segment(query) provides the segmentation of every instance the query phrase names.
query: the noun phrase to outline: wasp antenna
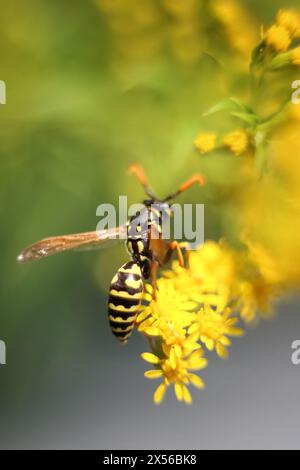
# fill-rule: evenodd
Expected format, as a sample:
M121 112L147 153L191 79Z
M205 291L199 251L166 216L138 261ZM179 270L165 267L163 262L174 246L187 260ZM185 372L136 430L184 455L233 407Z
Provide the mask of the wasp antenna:
M128 167L128 174L135 174L142 185L146 185L147 183L147 179L144 171L141 165L137 163L133 164Z
M165 197L164 202L170 201L171 200L175 198L179 195L187 190L195 184L197 183L201 186L204 186L206 183L206 179L204 175L199 173L199 174L192 175L189 179L180 186L178 190L166 198Z
M184 183L180 186L179 190L178 190L180 193L185 191L195 184L198 183L199 183L200 186L204 186L206 184L206 180L204 176L204 175L199 173L192 176Z
M143 187L145 191L146 194L152 199L157 199L154 193L148 183L148 181L145 173L143 167L138 163L135 164L131 165L128 168L128 173L131 174L135 174L138 180Z

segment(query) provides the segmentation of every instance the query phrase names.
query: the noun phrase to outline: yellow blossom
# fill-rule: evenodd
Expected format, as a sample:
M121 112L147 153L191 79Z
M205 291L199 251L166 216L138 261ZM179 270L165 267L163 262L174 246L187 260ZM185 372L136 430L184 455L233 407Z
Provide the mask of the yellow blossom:
M196 306L196 302L190 300L188 293L183 293L177 289L171 279L160 278L158 281L158 287L156 295L156 299L152 299L153 289L151 285L147 285L146 290L145 299L150 303L144 307L137 319L139 326L139 331L151 336L161 336L168 339L170 333L182 336L184 332L184 328L188 327L191 323L191 313Z
M298 105L290 104L288 111L288 122L289 124L293 123L297 123L297 125L300 121L300 106Z
M249 145L249 136L247 132L243 130L236 130L225 135L222 142L225 147L227 148L237 156L238 156L244 153L248 149Z
M245 323L254 323L258 318L258 312L265 317L270 317L272 313L270 306L270 298L274 298L274 290L270 284L268 284L262 276L258 276L250 281L245 281L241 282L240 287L239 298L237 302L237 308L241 318L243 319Z
M177 400L182 401L188 404L192 404L192 398L187 385L193 385L197 388L202 389L205 385L202 379L197 375L189 371L200 370L207 366L207 360L203 356L203 350L199 349L188 356L181 356L176 353L174 348L170 348L167 357L161 358L154 354L150 353L143 353L142 358L146 361L156 366L156 369L150 370L145 372L145 378L154 379L162 378L163 382L159 385L154 394L153 398L155 404L161 404L167 389L170 385L174 385L174 390Z
M277 14L276 21L278 26L281 26L288 30L291 36L295 37L299 37L300 29L300 17L297 12L296 12L292 10L280 10Z
M273 25L267 31L265 35L266 44L276 51L277 52L282 52L286 51L289 47L291 43L291 36L289 31L283 26Z
M235 22L237 15L240 11L237 4L234 1L230 0L214 0L211 4L211 8L214 14L218 19L221 22L229 25Z
M205 154L210 152L215 149L216 143L216 134L211 132L212 133L200 133L196 138L194 142L195 147L201 152L199 153Z
M222 312L217 311L208 305L204 305L194 317L194 323L189 329L189 333L198 333L200 341L211 351L215 349L217 353L221 358L225 359L229 356L226 347L231 346L231 342L227 336L241 336L243 333L243 329L236 327L238 319L230 316L231 312L229 308L227 308Z
M199 303L208 303L222 309L226 306L233 291L236 277L236 261L234 253L222 242L218 243L208 240L196 250L192 251L189 256L189 269L181 268L177 262L173 263L171 271L164 271L163 275L168 278L172 279L176 289L182 292L189 292L189 297Z
M293 65L300 66L300 46L297 47L291 51L291 60Z
M255 22L249 12L238 2L234 0L213 0L210 4L211 11L222 26L223 26L225 34L230 45L235 49L243 54L245 54L248 60L249 50L254 47L257 35Z

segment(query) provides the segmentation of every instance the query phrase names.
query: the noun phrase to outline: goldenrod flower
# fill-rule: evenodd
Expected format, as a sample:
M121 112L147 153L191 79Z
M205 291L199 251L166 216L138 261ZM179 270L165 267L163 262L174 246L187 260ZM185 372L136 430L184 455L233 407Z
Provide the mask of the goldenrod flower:
M158 287L156 295L156 299L152 299L153 289L151 285L147 285L146 290L145 298L150 304L144 307L141 313L137 318L137 322L140 323L138 330L150 336L161 336L167 339L169 330L175 332L176 330L179 336L183 334L183 329L187 327L191 324L191 313L196 307L196 302L190 300L188 292L184 293L176 289L175 285L171 279L160 278L158 281Z
M214 0L210 2L210 7L214 15L220 24L223 26L225 34L230 45L235 49L245 55L248 60L249 51L254 47L257 35L256 30L256 25L248 10L238 2L234 0Z
M188 292L190 298L198 303L208 303L211 305L217 306L221 309L226 306L232 293L237 274L236 271L236 262L234 253L223 244L208 240L196 250L191 252L189 256L189 269L181 268L177 261L173 262L172 270L163 272L164 276L172 279L174 285L178 291L184 292Z
M251 323L256 322L258 310L263 317L270 317L272 313L270 306L270 299L274 297L274 289L265 280L262 276L257 276L250 281L241 282L240 287L239 298L237 304L237 308L241 318L243 319L245 323Z
M277 14L276 21L278 26L284 27L285 29L289 31L290 35L293 37L299 37L300 29L300 17L297 12L296 12L292 10L280 10Z
M212 133L200 133L196 138L194 142L195 147L201 152L199 153L205 154L210 152L215 149L216 143L216 138L217 138L216 134L211 132Z
M219 21L227 25L232 25L235 21L240 11L239 7L237 3L231 0L214 0L211 4L211 9L214 14Z
M288 117L289 123L293 123L294 122L298 124L300 121L300 106L298 105L291 104L288 111Z
M228 307L222 313L214 309L209 305L204 305L194 317L194 323L189 329L189 333L197 333L201 342L206 346L209 351L215 349L217 354L223 359L227 359L228 355L227 347L231 345L231 342L227 336L239 336L243 335L243 330L235 326L238 322L238 318L230 317L231 311Z
M244 153L248 149L249 145L249 136L247 132L243 130L236 130L225 135L222 141L223 145L227 148L237 156L238 156Z
M291 51L291 61L293 65L300 66L300 46L297 47Z
M203 356L203 350L200 349L187 356L182 357L176 353L175 349L171 348L167 357L161 358L154 354L150 353L144 353L141 355L144 360L156 366L156 369L145 372L145 377L152 379L162 378L163 382L158 387L153 396L154 404L161 404L167 389L170 385L174 385L174 390L177 400L182 401L188 404L192 404L192 397L187 386L191 384L200 389L203 389L205 385L202 379L196 374L189 372L191 370L201 370L207 366L207 360Z
M286 51L289 47L292 41L290 33L284 26L272 25L267 31L265 35L265 38L266 44L277 52L282 52Z

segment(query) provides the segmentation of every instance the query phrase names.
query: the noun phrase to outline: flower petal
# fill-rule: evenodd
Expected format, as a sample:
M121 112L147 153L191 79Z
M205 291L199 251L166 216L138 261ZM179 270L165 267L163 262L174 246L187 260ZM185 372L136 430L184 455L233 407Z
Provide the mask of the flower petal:
M183 401L187 404L192 404L192 397L190 393L188 388L184 385L182 385L183 397Z
M183 394L182 385L178 383L175 383L174 385L174 389L175 395L178 401L182 401L183 399Z
M144 330L147 335L152 336L158 336L160 335L160 331L159 328L155 327L147 327L149 328L145 328L145 330Z
M163 383L159 385L154 393L153 398L155 404L158 405L161 403L164 397L166 390L167 387L165 383Z
M146 352L141 354L142 359L143 359L147 362L154 364L158 364L160 361L159 357L151 353Z
M150 371L146 371L144 374L145 377L151 379L157 379L162 377L163 376L163 372L160 370L148 370Z
M216 351L219 357L226 360L228 357L229 356L228 351L221 343L217 343L216 346Z
M205 388L205 384L204 382L198 375L190 373L189 375L189 379L193 386L194 386L199 389L201 389Z

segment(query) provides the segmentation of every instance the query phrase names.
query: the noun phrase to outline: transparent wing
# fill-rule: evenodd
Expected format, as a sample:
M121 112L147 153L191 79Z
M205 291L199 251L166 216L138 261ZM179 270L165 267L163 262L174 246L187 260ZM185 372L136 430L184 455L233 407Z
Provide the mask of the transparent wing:
M86 232L82 233L66 235L52 237L43 239L24 249L17 258L18 262L23 263L47 257L56 253L72 250L83 250L98 249L102 247L107 241L117 239L122 239L126 238L126 230L127 232L126 224L115 228L101 231Z

